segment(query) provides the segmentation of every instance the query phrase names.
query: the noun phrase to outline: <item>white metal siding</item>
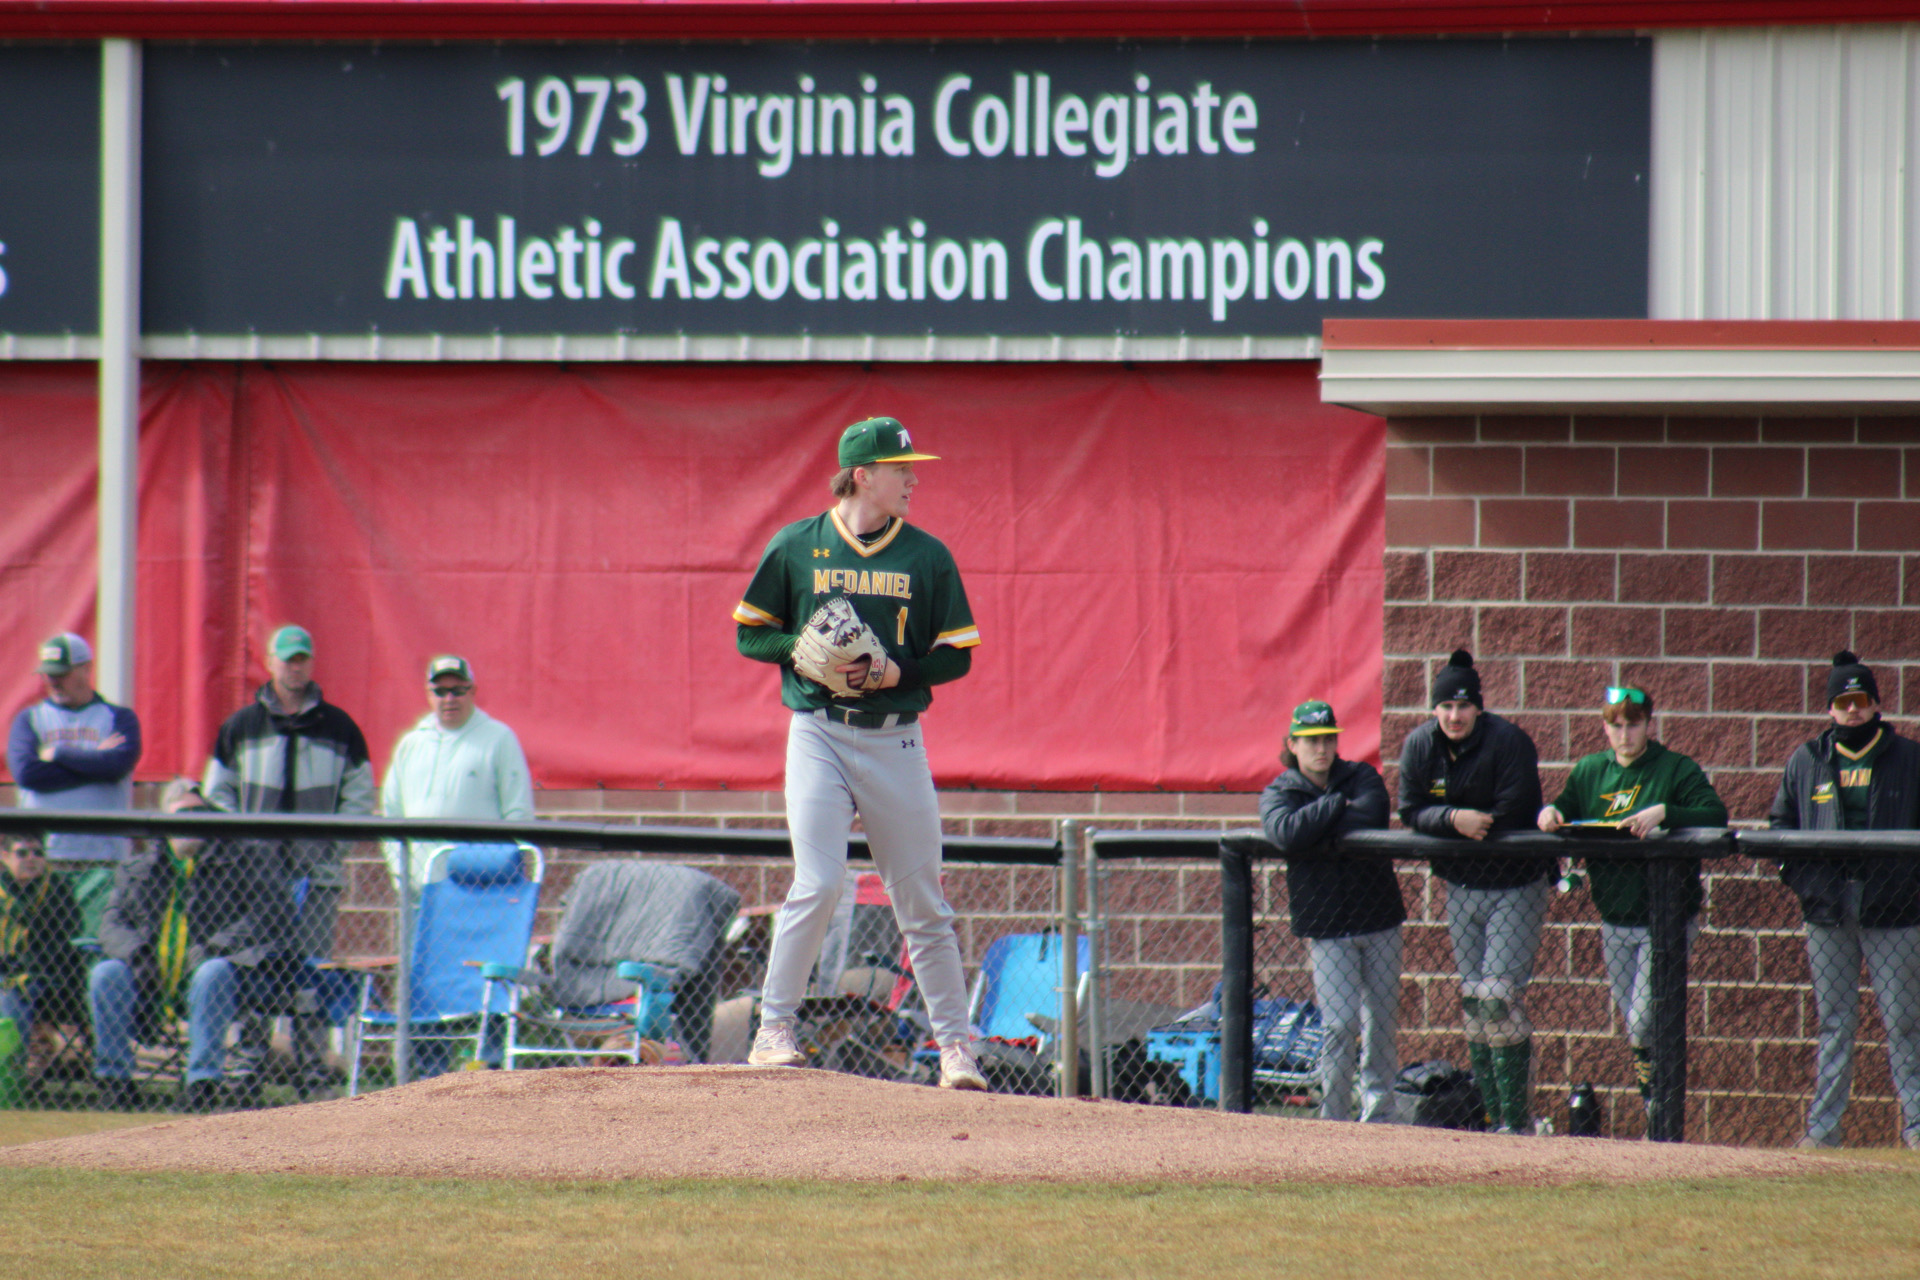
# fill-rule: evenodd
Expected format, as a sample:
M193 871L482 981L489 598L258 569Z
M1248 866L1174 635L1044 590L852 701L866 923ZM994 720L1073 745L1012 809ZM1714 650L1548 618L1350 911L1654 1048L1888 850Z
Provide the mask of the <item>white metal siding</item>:
M1662 33L1655 38L1651 315L1660 319L1902 319L1920 315L1920 289L1911 274L1920 227L1920 200L1912 190L1917 80L1920 76L1920 28L1911 26L1735 29Z

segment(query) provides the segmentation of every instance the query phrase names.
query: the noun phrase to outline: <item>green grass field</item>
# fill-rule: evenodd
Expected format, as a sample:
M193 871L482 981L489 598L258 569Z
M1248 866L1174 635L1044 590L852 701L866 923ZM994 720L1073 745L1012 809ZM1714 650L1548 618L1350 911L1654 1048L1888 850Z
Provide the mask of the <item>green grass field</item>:
M1886 1153L1853 1160L1845 1173L1790 1181L1710 1181L1549 1189L1187 1186L982 1186L942 1184L634 1183L597 1184L121 1174L0 1170L0 1193L12 1212L0 1246L12 1274L36 1277L468 1276L697 1275L863 1280L867 1277L1020 1274L1086 1277L1295 1276L1496 1280L1505 1277L1920 1277L1920 1156ZM0 1119L0 1143L44 1137L67 1116Z

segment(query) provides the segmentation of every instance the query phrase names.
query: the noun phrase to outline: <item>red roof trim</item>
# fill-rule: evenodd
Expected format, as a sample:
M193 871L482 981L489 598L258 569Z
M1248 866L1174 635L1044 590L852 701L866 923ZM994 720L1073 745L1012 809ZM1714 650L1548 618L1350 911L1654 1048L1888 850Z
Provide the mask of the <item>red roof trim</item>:
M1381 36L1456 34L1535 34L1735 25L1886 23L1920 18L1920 0L1832 0L1817 6L1798 0L1565 0L1561 3L1527 3L1520 0L0 0L0 38L297 39L478 39L1111 38Z
M1760 350L1835 349L1920 350L1920 321L1719 321L1591 320L1375 320L1329 319L1323 322L1323 351L1398 350Z

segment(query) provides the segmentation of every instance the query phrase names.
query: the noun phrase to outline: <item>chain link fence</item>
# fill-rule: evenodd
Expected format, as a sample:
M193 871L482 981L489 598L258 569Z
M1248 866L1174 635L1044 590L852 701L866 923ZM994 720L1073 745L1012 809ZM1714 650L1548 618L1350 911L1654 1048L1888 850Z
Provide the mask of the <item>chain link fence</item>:
M4 815L0 915L0 1108L218 1111L340 1096L458 1070L744 1062L758 1022L758 990L792 870L784 833L560 824L431 823L252 815L93 815L75 822L135 832L119 865L46 863L42 823L59 826L59 814ZM1060 1013L1059 850L1055 841L981 838L949 842L944 888L954 907L984 1071L1002 1092L1055 1092ZM800 1015L801 1040L815 1066L901 1082L934 1082L939 1055L886 892L857 839L844 895Z
M1649 1094L1676 1099L1664 1135L1731 1144L1914 1142L1920 1112L1920 928L1911 833L1742 832L1674 853L1676 901L1688 907L1697 862L1700 911L1676 917L1687 969L1661 977L1644 937L1620 937L1598 920L1590 864L1550 857L1539 878L1489 904L1435 874L1409 833L1368 833L1343 857L1373 859L1375 880L1340 927L1296 927L1305 858L1286 860L1260 837L1205 831L1090 831L1069 841L1085 879L1064 899L1058 843L983 838L950 842L946 869L984 1069L998 1092L1052 1094L1063 1088L1136 1102L1636 1137L1650 1133ZM45 861L37 816L6 814L0 931L0 1107L209 1109L293 1103L464 1068L743 1061L756 1026L758 989L791 870L783 833L547 824L433 829L369 818L316 838L335 819L123 815L132 851L119 867ZM802 1040L816 1066L890 1080L927 1082L936 1074L925 1012L880 880L857 859L802 1014ZM1223 841L1250 849L1246 1000L1252 1055L1237 1083L1226 1033L1236 1014ZM1684 981L1667 1013L1685 1054L1660 1057L1659 982ZM1456 933L1477 934L1483 971L1463 975ZM1405 920L1378 928L1382 884ZM1063 1001L1063 969L1079 976Z
M1554 858L1537 881L1503 891L1464 891L1432 871L1432 854L1403 856L1423 836L1369 832L1333 858L1375 863L1397 891L1405 922L1386 930L1357 906L1352 926L1299 929L1289 879L1315 867L1316 857L1285 859L1257 833L1227 839L1250 853L1255 1103L1267 1074L1262 1049L1277 1012L1311 1001L1323 1042L1309 1092L1322 1115L1623 1138L1660 1137L1739 1145L1920 1144L1920 928L1897 922L1920 907L1910 880L1920 849L1907 833L1740 832L1680 833L1669 840L1569 850L1588 856ZM1641 869L1655 904L1647 929L1604 925L1595 906L1594 877L1609 862ZM1811 880L1833 886L1837 919L1808 926L1804 891L1814 865L1825 869ZM1553 848L1552 837L1509 838L1516 860Z

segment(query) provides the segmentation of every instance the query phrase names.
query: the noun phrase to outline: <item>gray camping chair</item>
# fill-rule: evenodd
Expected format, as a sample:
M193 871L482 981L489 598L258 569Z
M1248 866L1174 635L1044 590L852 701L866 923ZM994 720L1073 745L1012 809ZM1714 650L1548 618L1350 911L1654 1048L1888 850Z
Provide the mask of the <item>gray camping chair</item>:
M508 1023L502 1066L512 1071L526 1059L548 1059L583 1065L596 1058L641 1061L643 1038L677 1041L687 1062L705 1062L727 926L739 909L740 893L715 877L690 868L638 860L597 862L583 870L562 899L563 915L552 943L547 970L491 975L503 989Z

